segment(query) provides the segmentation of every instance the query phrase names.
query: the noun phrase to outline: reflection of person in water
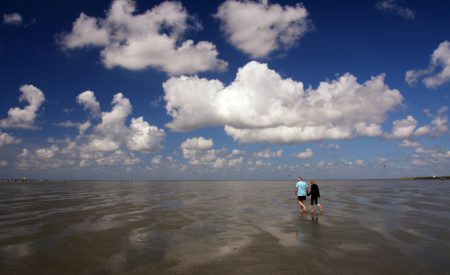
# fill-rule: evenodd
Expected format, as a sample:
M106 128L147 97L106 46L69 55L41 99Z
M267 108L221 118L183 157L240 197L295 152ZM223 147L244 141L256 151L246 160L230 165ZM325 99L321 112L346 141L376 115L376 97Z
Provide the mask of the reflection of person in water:
M314 211L314 204L316 204L319 208L321 213L323 211L323 207L318 203L318 198L320 198L320 193L318 185L316 184L314 180L311 180L310 183L310 187L308 191L308 196L312 197L311 198L311 213L315 212Z
M319 218L321 215L321 213L317 215L312 214L311 217L311 219L312 223L317 224L319 224Z

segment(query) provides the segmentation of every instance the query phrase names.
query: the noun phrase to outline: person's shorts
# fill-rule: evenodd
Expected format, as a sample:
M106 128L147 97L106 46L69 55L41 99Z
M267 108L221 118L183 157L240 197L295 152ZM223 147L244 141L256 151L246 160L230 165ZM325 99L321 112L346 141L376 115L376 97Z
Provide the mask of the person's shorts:
M306 200L306 196L298 196L298 200L301 201L305 201Z

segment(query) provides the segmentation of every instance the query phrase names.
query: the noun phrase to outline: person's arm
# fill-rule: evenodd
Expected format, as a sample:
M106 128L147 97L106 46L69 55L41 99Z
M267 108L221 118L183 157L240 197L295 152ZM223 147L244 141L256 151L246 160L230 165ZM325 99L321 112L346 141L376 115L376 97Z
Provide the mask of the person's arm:
M294 193L297 197L298 192L298 188L296 186L294 189Z

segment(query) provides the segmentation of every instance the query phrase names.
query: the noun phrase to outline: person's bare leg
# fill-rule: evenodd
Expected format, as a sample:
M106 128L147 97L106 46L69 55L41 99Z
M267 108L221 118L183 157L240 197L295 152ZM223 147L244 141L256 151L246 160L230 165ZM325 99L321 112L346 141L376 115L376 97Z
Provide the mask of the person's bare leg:
M311 205L310 210L311 213L314 213L315 209L314 211L314 205Z
M323 210L323 208L321 204L317 204L318 208L319 207L321 213Z
M302 201L298 201L301 208L302 213L303 212L306 211L306 208Z

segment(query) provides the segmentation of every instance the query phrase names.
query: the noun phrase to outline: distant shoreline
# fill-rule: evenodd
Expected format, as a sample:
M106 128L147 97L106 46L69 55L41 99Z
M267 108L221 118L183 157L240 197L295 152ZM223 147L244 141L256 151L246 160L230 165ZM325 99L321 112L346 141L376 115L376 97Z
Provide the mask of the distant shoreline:
M13 179L0 179L0 183L19 183L42 182L76 182L74 181L90 182L109 181L112 179L17 179L11 178ZM450 176L419 176L417 177L407 177L384 179L320 179L323 180L450 180ZM234 179L230 180L225 180L221 179L220 181L291 181L293 180L277 179L253 179L249 180L249 179L238 180ZM180 179L172 180L159 180L161 179L155 180L145 179L137 181L217 181L215 180L197 180L193 179L179 180ZM111 180L114 181L133 182L133 180L123 179L116 180Z
M450 178L450 176L423 176L419 177L403 177L399 179L406 180L449 180Z

